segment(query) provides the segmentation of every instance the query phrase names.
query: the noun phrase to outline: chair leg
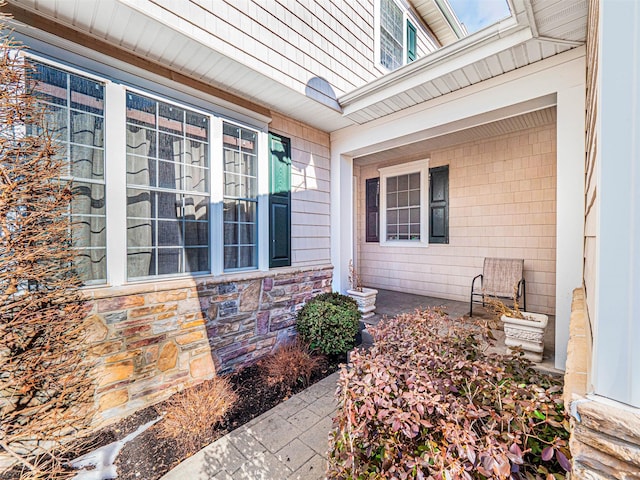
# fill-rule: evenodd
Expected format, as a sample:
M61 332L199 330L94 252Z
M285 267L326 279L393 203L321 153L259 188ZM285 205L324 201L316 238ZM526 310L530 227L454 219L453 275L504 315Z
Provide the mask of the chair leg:
M473 294L472 292L470 299L470 317L473 317Z

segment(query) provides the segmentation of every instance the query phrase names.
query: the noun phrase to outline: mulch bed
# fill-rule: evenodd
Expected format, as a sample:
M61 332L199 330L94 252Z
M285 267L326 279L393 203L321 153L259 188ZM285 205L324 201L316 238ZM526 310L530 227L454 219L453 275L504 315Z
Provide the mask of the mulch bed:
M212 428L203 445L207 445L277 405L305 388L302 384L298 384L292 389L275 387L266 383L263 373L259 366L253 365L236 372L229 379L238 395L238 400L222 422ZM156 480L189 456L197 452L190 452L185 456L179 456L181 451L175 440L160 438L157 427L153 426L126 444L115 461L119 480ZM100 430L80 442L69 455L70 460L99 447L121 439L142 425L158 417L158 412L163 410L163 402L154 406L143 409L116 423ZM311 379L311 384L316 382L338 370L340 363L344 363L345 358L326 357L317 372ZM13 480L19 478L19 472L11 471L0 475L0 480Z

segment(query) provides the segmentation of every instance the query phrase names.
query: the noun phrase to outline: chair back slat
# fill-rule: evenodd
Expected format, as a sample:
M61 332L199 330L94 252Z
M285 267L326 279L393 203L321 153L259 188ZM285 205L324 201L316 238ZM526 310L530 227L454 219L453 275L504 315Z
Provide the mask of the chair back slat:
M483 289L486 294L494 296L512 298L514 294L514 288L516 288L518 283L523 277L524 259L485 258L483 269Z

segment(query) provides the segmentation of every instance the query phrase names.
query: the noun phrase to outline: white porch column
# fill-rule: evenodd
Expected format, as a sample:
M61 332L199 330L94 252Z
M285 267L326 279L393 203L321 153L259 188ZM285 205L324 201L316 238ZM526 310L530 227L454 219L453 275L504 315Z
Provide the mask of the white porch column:
M333 276L333 290L343 293L349 288L348 281L348 268L349 260L353 258L354 247L353 228L354 213L353 190L353 163L352 158L341 154L341 149L337 146L332 146L331 155L331 258L334 269Z
M640 143L640 3L628 1L624 2L600 2L601 15L600 36L600 109L598 146L599 154L598 190L599 208L597 247L596 316L593 327L593 384L595 393L640 408Z
M557 168L556 207L557 211L556 224L556 285L555 367L564 371L566 362L572 295L573 290L582 284L584 230L584 174L585 152L585 89L584 84L557 91Z

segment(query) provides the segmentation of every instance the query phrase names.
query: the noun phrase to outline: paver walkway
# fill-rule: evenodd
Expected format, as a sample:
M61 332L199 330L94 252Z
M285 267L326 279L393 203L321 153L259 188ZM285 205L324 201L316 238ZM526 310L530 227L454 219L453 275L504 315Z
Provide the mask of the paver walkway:
M328 435L332 425L332 419L337 406L334 396L339 373L334 373L208 446L167 473L161 480L287 480L291 479L310 480L324 479L327 463ZM384 316L390 317L403 312L410 312L419 307L443 306L451 318L455 320L469 311L468 303L434 298L404 293L379 290L377 302L377 315L368 322L375 324ZM539 366L553 371L554 324L552 316L545 341L546 354L544 363ZM497 345L502 345L501 337Z
M336 407L335 394L338 376L336 372L218 440L183 462L164 476L161 480L244 480L283 480L287 479L316 480L325 478L328 437Z

